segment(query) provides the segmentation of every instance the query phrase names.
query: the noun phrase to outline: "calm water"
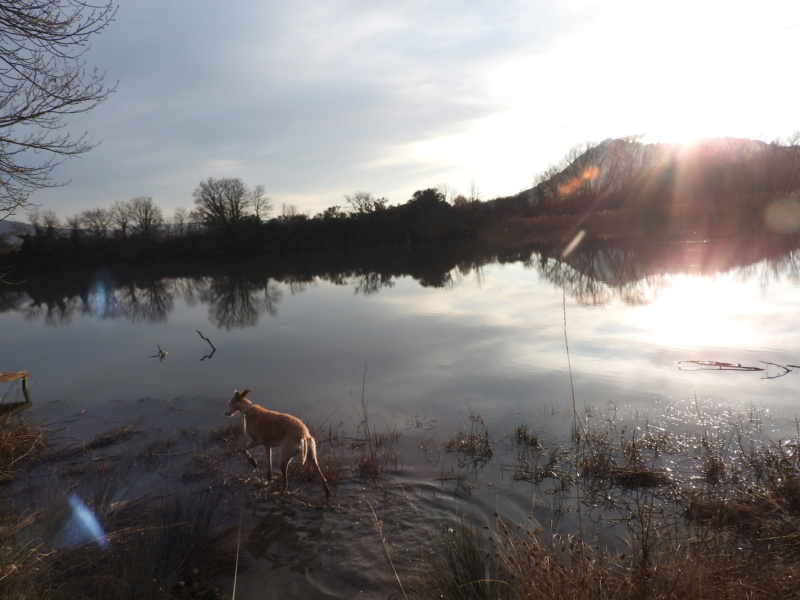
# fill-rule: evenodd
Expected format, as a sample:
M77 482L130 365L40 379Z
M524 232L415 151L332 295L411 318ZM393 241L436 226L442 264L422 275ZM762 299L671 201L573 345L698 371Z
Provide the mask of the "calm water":
M398 501L373 501L399 564L412 571L417 548L428 540L428 526L466 513L487 518L498 505L515 518L552 519L528 483L513 482L503 470L501 452L473 477L470 494L453 483L459 465L441 447L455 431L471 427L470 415L481 417L499 448L519 423L542 436L569 435L573 401L582 414L595 411L682 428L696 420L697 412L735 414L757 409L769 415L766 434L778 436L794 428L800 378L800 292L797 249L789 242L748 240L739 242L585 247L562 261L549 249L532 246L501 254L464 248L446 253L427 249L374 259L379 271L365 263L300 265L219 265L160 273L92 272L34 280L0 293L0 371L29 370L34 407L28 414L77 439L89 439L116 424L142 419L145 427L166 431L190 424L208 427L227 423L221 412L233 389L252 388L251 399L268 407L297 414L315 426L332 424L351 430L358 426L362 389L374 424L401 432L398 469L390 474L388 488ZM249 553L255 565L242 585L253 591L266 584L292 598L311 593L336 597L399 595L366 500L370 496L356 480L341 486L337 506L322 512L302 505L266 506L251 515ZM765 369L761 371L708 370L684 361L716 361ZM162 361L156 356L159 346L169 353Z

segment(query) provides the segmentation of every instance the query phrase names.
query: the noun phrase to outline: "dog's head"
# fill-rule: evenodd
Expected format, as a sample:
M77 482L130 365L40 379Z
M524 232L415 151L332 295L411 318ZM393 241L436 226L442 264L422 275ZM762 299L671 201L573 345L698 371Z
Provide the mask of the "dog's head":
M228 409L225 414L227 416L231 416L238 410L244 408L243 404L249 404L249 402L242 402L242 400L249 400L245 397L252 391L248 389L246 389L241 392L234 390L234 395L230 400L228 404Z

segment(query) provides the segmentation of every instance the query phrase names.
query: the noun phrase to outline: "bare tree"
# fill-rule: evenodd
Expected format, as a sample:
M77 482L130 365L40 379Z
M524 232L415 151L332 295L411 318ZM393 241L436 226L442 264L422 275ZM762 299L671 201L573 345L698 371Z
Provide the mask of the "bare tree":
M281 207L281 214L278 218L282 221L288 222L289 221L300 221L308 219L310 215L309 211L300 211L296 205L283 203Z
M117 200L112 205L110 209L114 225L116 225L123 238L127 235L128 228L131 222L131 207L129 202Z
M250 205L256 217L260 220L265 219L273 209L271 198L265 195L265 187L262 185L256 185L249 193L250 198L249 199Z
M155 236L159 228L164 222L163 214L160 207L156 205L151 197L140 196L129 200L131 223L133 231L147 238Z
M378 211L386 208L388 201L386 198L375 198L370 192L362 191L357 191L352 194L345 195L346 202L350 208L350 212L356 214L364 214Z
M446 183L439 183L436 188L441 194L444 199L448 202L452 204L454 200L458 194L455 188Z
M251 193L240 178L226 178L218 179L210 178L200 183L193 193L195 201L195 211L201 221L209 228L224 228L238 225L245 219L249 212L251 202Z
M480 201L481 193L479 185L473 180L471 180L469 188L469 198L468 198L470 202L476 202Z
M292 220L297 218L299 214L299 208L295 205L288 205L285 203L283 203L281 209L281 220L288 221Z
M57 235L57 230L61 228L62 224L57 214L51 210L47 210L42 212L41 213L41 221L46 235L51 236Z
M28 219L31 225L34 229L35 234L38 235L40 234L42 225L42 217L40 211L36 208L29 211L28 214Z
M185 231L186 224L190 216L190 212L187 208L179 207L174 210L172 221L174 226L177 234L182 235Z
M89 40L112 21L116 8L110 0L6 0L0 3L0 220L7 218L18 208L29 205L29 196L34 190L61 185L51 180L51 170L69 157L85 153L96 145L84 136L74 137L62 132L65 116L88 111L104 101L113 90L105 85L103 73L87 69L83 58L89 47Z
M66 224L70 229L73 236L80 236L83 226L83 217L79 214L78 214L67 217L65 220Z
M99 208L82 211L81 216L81 222L86 229L96 237L105 238L114 221L110 210Z

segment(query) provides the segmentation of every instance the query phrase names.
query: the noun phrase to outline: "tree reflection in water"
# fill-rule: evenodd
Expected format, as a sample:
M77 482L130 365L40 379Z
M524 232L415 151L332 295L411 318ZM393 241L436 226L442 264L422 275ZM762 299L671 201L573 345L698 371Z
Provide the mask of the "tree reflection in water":
M642 239L585 240L564 258L560 244L532 242L501 246L478 242L383 250L364 255L312 257L282 262L217 266L203 271L193 265L168 269L153 269L148 272L103 271L31 275L15 285L4 284L0 290L0 312L21 311L29 321L42 320L50 326L69 325L75 315L106 319L125 319L135 322L164 323L168 318L178 297L191 307L200 304L208 306L209 321L224 331L255 326L262 316L276 316L285 290L298 295L316 281L326 281L338 286L352 286L355 294L370 296L395 285L396 278L411 277L423 286L450 287L473 273L481 285L484 264L519 262L585 305L603 305L615 300L634 305L649 303L666 284L668 274L685 273L704 275L733 272L749 276L757 274L764 287L779 279L800 277L797 236L774 236L693 242L648 243Z
M230 276L225 276L205 280L208 286L200 294L201 301L209 305L209 320L219 328L229 331L235 329L255 326L262 314L273 316L277 314L277 306L281 299L282 293L277 283L269 279L251 278L240 272Z

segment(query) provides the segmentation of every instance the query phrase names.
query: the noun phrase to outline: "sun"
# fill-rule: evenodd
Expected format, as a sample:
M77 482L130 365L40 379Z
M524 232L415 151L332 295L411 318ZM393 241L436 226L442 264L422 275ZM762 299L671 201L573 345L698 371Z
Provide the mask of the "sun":
M790 38L776 23L792 23L786 11L797 11L786 2L781 9L741 10L719 0L699 3L680 0L676 3L640 2L614 2L604 13L594 13L592 21L559 47L550 58L558 69L549 72L540 66L534 72L546 76L536 80L550 82L562 104L545 107L548 115L565 123L578 122L600 133L599 139L643 133L651 141L691 144L699 139L729 136L762 139L783 136L796 120L786 121L788 106L783 96L768 92L754 82L782 81L780 71L786 67L781 60L765 60L769 55L780 56ZM578 109L562 98L582 98L585 102L583 110ZM567 109L574 117L557 117ZM746 72L754 79L744 84Z

